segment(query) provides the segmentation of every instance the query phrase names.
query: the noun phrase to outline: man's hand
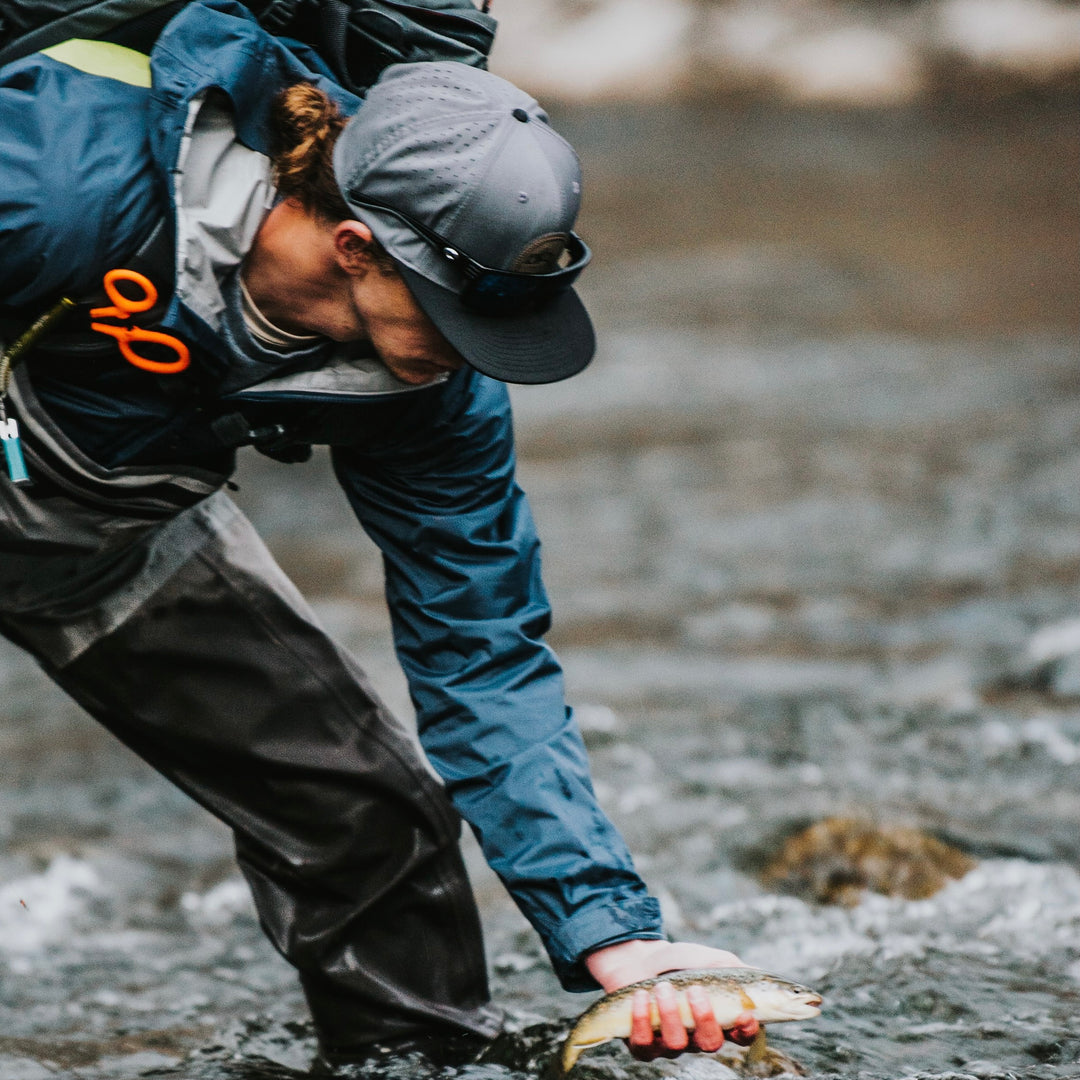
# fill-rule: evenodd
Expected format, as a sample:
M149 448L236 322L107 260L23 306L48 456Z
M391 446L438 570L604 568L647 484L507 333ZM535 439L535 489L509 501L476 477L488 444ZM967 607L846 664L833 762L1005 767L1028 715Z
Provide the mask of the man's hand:
M646 989L636 992L633 1002L633 1019L629 1046L635 1057L646 1061L660 1056L674 1057L685 1051L714 1052L720 1048L725 1038L704 989L694 985L686 993L694 1020L694 1029L688 1030L680 1017L676 992L669 983L660 982L651 995ZM698 944L645 940L633 940L597 950L586 958L586 966L607 994L627 986L671 971L694 968L747 966L733 953ZM740 1015L727 1033L727 1037L742 1045L749 1043L758 1032L758 1021L747 1011ZM651 1015L652 1000L660 1017L660 1032L653 1031Z

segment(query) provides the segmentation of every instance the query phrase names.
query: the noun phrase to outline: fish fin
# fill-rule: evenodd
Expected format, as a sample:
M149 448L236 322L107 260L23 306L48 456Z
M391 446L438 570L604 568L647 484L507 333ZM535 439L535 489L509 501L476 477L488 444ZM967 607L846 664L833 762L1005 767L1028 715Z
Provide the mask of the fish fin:
M744 989L740 988L739 991L741 1004L746 1011L753 1011L757 1004L749 996Z
M563 1049L561 1060L562 1070L564 1074L568 1073L573 1067L584 1048L583 1046L567 1041Z
M562 1069L564 1074L570 1071L582 1053L586 1050L610 1041L609 1036L588 1041L576 1042L568 1039L564 1045L562 1056Z
M754 1065L764 1060L767 1053L767 1043L765 1029L762 1025L753 1040L750 1044L744 1061L748 1065Z

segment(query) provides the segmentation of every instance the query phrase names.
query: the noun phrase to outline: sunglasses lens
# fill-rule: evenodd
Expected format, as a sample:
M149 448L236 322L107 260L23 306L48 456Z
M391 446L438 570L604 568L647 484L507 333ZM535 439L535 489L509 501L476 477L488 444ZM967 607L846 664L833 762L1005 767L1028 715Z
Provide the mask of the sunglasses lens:
M535 306L546 299L546 295L561 289L552 289L550 282L531 281L523 276L513 276L490 271L470 280L461 294L461 299L466 306L483 314L502 315L514 314Z

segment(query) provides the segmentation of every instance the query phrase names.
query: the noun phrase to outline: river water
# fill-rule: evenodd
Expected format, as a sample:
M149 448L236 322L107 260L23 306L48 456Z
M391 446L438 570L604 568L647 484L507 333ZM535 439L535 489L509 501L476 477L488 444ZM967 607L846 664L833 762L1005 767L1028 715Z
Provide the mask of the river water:
M1049 94L876 113L695 106L579 108L556 117L586 159L588 191L581 227L599 254L582 283L603 341L594 367L565 385L515 390L522 477L541 527L559 651L589 744L601 801L624 832L676 935L734 949L747 961L814 985L827 999L821 1019L776 1027L770 1041L813 1076L874 1080L1080 1076L1080 373L1077 328L1080 147L1072 101ZM314 1044L292 973L261 937L223 830L68 703L14 648L0 650L0 1079L304 1077ZM408 699L388 645L378 559L332 486L324 458L288 468L255 456L243 460L238 497L324 618L362 657L386 697L407 716ZM849 908L771 890L759 875L789 833L834 815L919 829L968 853L976 868L925 900L870 894ZM501 1061L441 1072L409 1060L388 1063L378 1076L513 1080L543 1077L568 1020L592 999L559 991L531 933L468 842L467 852L487 928L495 992L519 1032ZM582 1078L732 1077L722 1057L637 1064L615 1043L582 1057Z

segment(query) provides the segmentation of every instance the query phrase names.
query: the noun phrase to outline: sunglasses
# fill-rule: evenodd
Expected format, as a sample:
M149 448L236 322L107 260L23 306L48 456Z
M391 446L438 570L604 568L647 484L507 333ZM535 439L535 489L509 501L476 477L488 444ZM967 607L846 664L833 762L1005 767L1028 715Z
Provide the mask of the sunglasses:
M552 272L535 274L509 271L488 267L467 255L439 234L395 207L355 192L349 192L350 202L354 205L388 213L400 220L420 237L438 249L443 258L461 273L465 281L458 295L463 305L478 313L495 316L520 315L540 308L571 287L591 258L591 250L577 234L570 232L566 252L567 264Z

